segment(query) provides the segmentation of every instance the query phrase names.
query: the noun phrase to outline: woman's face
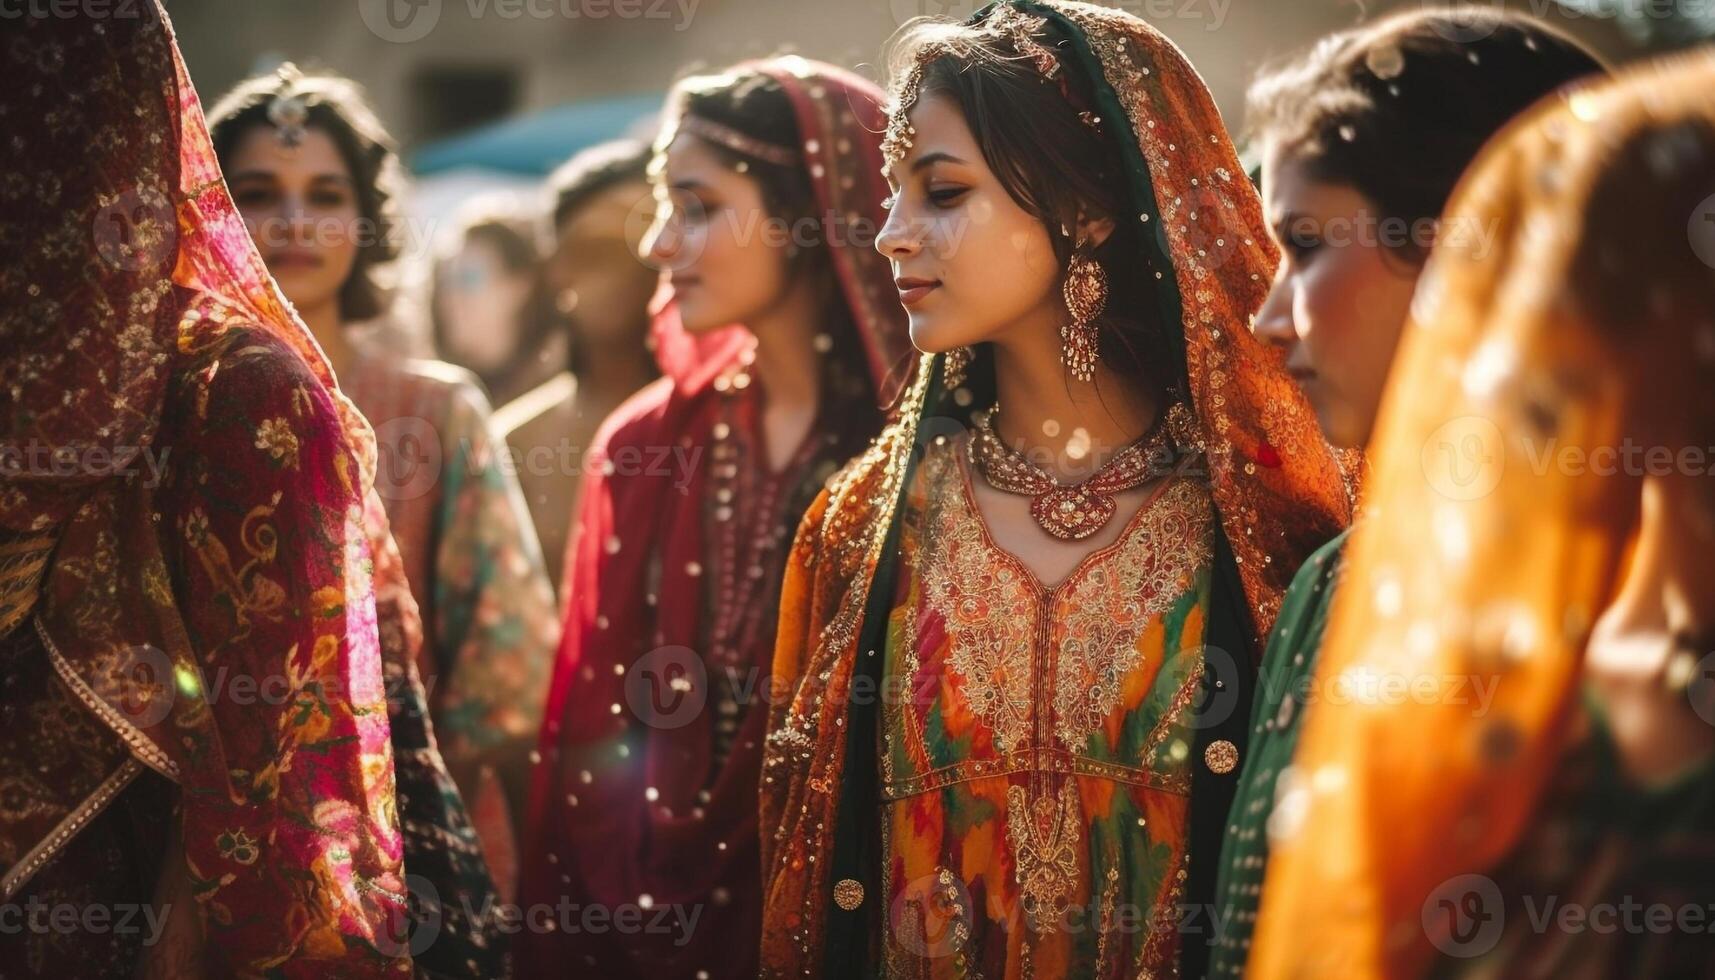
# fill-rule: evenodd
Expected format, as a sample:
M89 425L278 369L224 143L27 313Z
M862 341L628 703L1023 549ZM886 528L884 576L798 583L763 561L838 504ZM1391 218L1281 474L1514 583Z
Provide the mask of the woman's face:
M257 124L241 135L224 170L234 199L267 266L288 299L299 309L315 309L336 301L356 262L361 221L354 179L332 137L321 129L307 128L297 146L286 147L273 127Z
M1002 340L1013 330L1044 328L1064 316L1058 305L1060 270L1047 227L1018 205L989 167L958 105L946 96L930 93L919 98L908 115L916 133L907 156L889 167L888 180L894 191L888 217L877 238L877 249L891 261L900 298L908 313L911 340L919 350L934 353L985 341Z
M446 259L438 277L435 300L444 330L443 342L451 360L485 373L504 367L519 343L520 316L532 290L532 269L509 270L499 249L487 239L467 237L459 251Z
M653 192L643 181L628 181L597 192L564 217L558 228L555 246L545 268L560 311L568 316L584 339L598 343L623 342L642 343L635 331L646 321L646 309L657 282L650 265L639 262L638 227L628 223L640 204Z
M1377 238L1379 212L1363 194L1348 185L1318 181L1298 159L1271 152L1264 157L1262 191L1269 222L1283 255L1269 294L1255 320L1253 333L1283 352L1285 364L1312 403L1324 433L1333 446L1360 448L1368 443L1420 269Z
M728 325L754 322L778 302L788 287L788 236L778 220L767 211L759 182L739 172L699 137L680 133L666 151L664 165L655 185L656 217L640 242L640 255L671 282L683 324L690 333L705 333Z

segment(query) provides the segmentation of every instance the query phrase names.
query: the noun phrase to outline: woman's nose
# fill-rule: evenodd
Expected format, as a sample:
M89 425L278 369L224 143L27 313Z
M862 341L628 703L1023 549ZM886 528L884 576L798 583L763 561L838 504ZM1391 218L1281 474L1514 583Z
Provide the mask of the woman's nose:
M1298 343L1299 337L1296 324L1293 317L1293 288L1289 279L1277 279L1260 309L1252 321L1251 330L1258 339L1284 353L1289 352Z
M896 202L887 212L887 217L876 237L875 246L878 252L888 258L898 260L915 254L920 251L921 245L917 238L916 230Z

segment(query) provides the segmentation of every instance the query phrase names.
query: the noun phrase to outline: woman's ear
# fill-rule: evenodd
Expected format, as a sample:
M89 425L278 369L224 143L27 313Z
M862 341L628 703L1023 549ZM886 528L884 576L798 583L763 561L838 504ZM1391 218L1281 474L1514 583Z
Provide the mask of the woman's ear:
M1116 226L1112 217L1091 217L1080 210L1074 241L1085 243L1092 249L1100 247L1114 231Z

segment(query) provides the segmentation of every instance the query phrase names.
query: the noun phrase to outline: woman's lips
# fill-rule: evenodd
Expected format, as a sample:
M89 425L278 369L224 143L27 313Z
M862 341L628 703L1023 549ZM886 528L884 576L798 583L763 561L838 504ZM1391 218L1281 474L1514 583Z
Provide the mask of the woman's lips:
M324 261L320 256L306 252L282 252L274 255L266 263L271 270L312 269L319 268L324 265Z
M908 277L903 277L895 280L901 303L908 307L918 303L942 284L937 280L931 280Z

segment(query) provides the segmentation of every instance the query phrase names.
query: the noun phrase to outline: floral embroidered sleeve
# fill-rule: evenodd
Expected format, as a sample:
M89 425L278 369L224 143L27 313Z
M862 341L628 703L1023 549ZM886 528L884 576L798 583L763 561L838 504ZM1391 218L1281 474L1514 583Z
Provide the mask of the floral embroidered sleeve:
M171 453L160 528L178 594L188 640L200 659L200 677L176 676L179 690L199 695L200 723L184 729L191 766L182 787L184 856L205 922L210 975L349 977L410 975L410 958L398 936L404 921L401 838L395 805L393 766L356 458L349 451L334 404L317 379L282 345L257 333L237 329L198 359L166 411L163 446Z

